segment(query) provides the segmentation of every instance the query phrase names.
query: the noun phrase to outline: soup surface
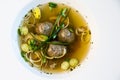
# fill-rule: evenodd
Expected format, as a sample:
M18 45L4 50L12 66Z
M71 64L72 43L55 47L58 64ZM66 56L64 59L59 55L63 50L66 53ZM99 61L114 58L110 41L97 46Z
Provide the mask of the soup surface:
M22 21L18 30L19 38L19 42L21 53L21 55L26 62L27 62L33 67L37 68L37 69L46 73L56 73L61 72L70 71L76 67L81 64L81 63L85 58L88 52L90 45L91 36L91 32L86 21L84 19L79 12L71 7L61 3L56 3L51 2L41 5L39 5L29 11L24 17Z

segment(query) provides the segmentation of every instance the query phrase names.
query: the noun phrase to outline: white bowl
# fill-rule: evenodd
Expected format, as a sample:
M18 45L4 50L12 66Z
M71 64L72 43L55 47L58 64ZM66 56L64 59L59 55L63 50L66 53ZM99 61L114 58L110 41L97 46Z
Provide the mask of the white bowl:
M91 52L93 53L93 50L90 49L87 59L88 57L88 60L83 61L82 65L71 72L62 73L58 74L54 74L50 75L43 73L34 68L30 66L29 65L29 64L24 61L21 56L19 47L18 42L18 37L17 30L21 22L21 21L27 12L34 7L39 4L43 4L51 1L52 2L64 3L76 9L77 10L78 10L88 23L90 30L91 28L92 36L92 40L94 43L94 40L96 41L95 42L94 45L95 45L97 40L96 40L95 39L98 39L96 38L97 30L95 27L96 23L95 25L94 20L90 13L82 3L78 0L34 0L31 2L22 9L18 15L14 23L12 31L12 41L14 52L17 58L20 62L22 64L29 70L35 74L41 77L45 77L51 79L49 78L54 79L58 80L57 79L57 78L60 79L67 77L73 76L73 78L77 75L75 74L79 74L83 71L82 70L87 63L86 63L89 59ZM96 49L92 47L94 47L92 44L91 48ZM86 17L87 15L87 19Z

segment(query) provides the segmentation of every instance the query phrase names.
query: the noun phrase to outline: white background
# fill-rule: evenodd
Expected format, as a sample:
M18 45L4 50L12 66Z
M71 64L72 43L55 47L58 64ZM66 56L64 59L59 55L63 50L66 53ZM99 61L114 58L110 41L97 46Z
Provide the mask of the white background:
M99 38L98 45L93 56L88 59L88 63L87 64L84 68L83 72L79 74L74 74L77 76L73 79L76 80L120 80L120 0L81 0L85 5L91 12L94 17L96 22L98 26L96 26L98 30L99 35L98 36ZM0 0L0 80L45 80L40 77L34 74L25 68L19 61L13 53L12 49L11 36L12 27L15 19L22 8L32 1L33 0ZM68 80L72 80L69 76Z

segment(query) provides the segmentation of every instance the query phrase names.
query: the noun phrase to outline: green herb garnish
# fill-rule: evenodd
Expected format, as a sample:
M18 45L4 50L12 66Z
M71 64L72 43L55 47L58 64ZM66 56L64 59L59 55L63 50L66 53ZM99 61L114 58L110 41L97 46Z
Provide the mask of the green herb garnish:
M52 42L46 42L49 44L60 45L69 45L69 43L65 42L54 41Z
M46 63L47 59L43 56L42 57L42 64Z
M74 31L72 27L67 28L69 29L69 31L73 33Z
M28 60L25 55L26 53L22 51L21 50L21 55L26 62L28 62Z
M49 7L51 11L52 9L57 7L57 4L53 2L49 2Z
M57 6L57 4L53 2L49 2L49 7L56 8Z
M38 48L37 42L38 43L35 39L30 39L28 42L29 45L31 50L36 51Z
M55 39L57 37L57 33L64 27L64 24L61 24L54 32L51 36L52 36L52 39Z
M69 62L70 60L70 58L65 58L67 59L63 60Z
M21 32L19 27L18 31L18 35L21 35Z
M61 13L63 17L66 17L67 8L64 8Z

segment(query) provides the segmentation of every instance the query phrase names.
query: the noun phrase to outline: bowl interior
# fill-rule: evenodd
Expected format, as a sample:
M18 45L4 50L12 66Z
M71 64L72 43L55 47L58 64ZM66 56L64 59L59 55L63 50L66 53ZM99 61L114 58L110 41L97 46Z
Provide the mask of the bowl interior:
M87 10L86 12L86 9L83 5L79 0L35 0L31 2L22 9L19 13L15 21L14 22L12 30L12 40L14 52L17 57L17 59L21 62L19 63L23 64L26 68L27 69L39 76L44 77L48 77L55 78L56 80L56 76L58 78L64 78L65 76L68 77L71 75L73 76L74 75L77 73L81 72L82 68L83 67L79 67L74 70L73 71L68 73L69 72L64 73L56 74L49 75L41 72L36 69L33 68L21 58L20 51L18 43L18 39L17 30L24 16L28 11L34 7L39 4L43 4L48 2L52 2L63 3L72 7L79 11L81 14L85 19L87 21L92 32L93 34L95 24L91 21L93 21L91 17L91 16ZM93 39L95 35L92 34L92 41L94 41L94 39ZM84 62L83 60L83 64L84 66ZM89 53L90 55L91 50ZM87 15L87 19L86 17Z

